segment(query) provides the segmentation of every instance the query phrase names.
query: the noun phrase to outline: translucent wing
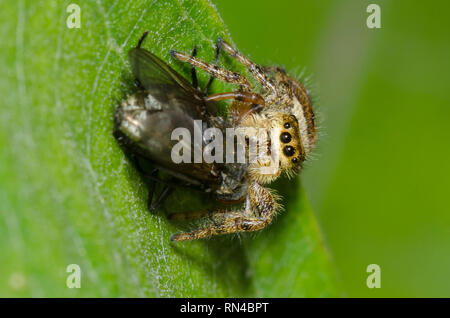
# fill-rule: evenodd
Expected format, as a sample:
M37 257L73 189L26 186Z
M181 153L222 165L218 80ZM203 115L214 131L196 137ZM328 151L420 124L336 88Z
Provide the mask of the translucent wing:
M201 137L205 129L216 125L212 122L207 109L209 104L205 102L202 93L194 87L185 79L159 58L150 52L140 48L130 49L129 56L133 73L140 83L143 89L128 97L119 108L116 116L119 123L119 129L124 135L127 146L160 168L164 169L178 178L199 185L212 185L217 186L222 181L219 172L221 168L215 163L175 163L172 158L172 149L179 142L171 138L173 131L178 128L183 128L193 137L196 130ZM192 139L186 139L192 152L196 147L204 148L206 142L202 137L200 145L196 145ZM220 128L225 124L219 124Z
M179 88L189 95L198 99L201 99L201 93L196 89L184 78L158 57L146 50L141 48L134 48L129 51L129 57L131 64L133 73L143 87L145 89L149 90L157 88L161 88L161 86L171 86Z

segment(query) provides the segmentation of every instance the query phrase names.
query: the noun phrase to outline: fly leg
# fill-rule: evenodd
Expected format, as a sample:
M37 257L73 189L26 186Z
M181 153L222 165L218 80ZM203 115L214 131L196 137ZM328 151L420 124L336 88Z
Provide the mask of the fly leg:
M149 184L148 199L147 204L149 212L153 212L158 209L167 197L173 190L173 188L170 183L165 182L165 181L158 178L159 170L158 168L155 168L149 173L142 168L137 157L133 155L132 161L133 159L134 164L139 172L151 182L150 186ZM156 185L159 183L163 184L163 188L157 197L155 195L156 191ZM153 204L153 199L155 197L155 201Z
M198 89L198 80L196 72L196 66L192 64L191 74L192 80L192 84L194 88ZM211 75L209 80L204 91L207 94L212 83L215 77L214 75ZM220 46L218 45L217 44L216 49L215 60L214 65L217 65L220 53ZM197 55L197 46L195 45L192 52L191 57L195 58Z
M136 48L140 48L142 44L147 36L149 32L148 30L144 32L141 37L138 41L138 45L137 43ZM136 77L134 81L136 86L142 89L144 88L139 80Z
M217 42L216 48L214 64L216 67L218 64L218 62L220 54L220 50L221 46ZM210 78L205 88L205 93L208 94L209 92L210 87L215 77L215 76L211 74Z
M155 196L156 184L161 182L157 181L158 179L158 174L159 170L158 169L154 169L150 175L151 175L151 183L148 194L148 199L147 204L149 212L153 212L157 210L161 205L167 197L173 190L173 189L170 185L164 184L162 189L158 196ZM155 198L154 203L153 200L154 196Z
M151 209L153 198L155 191L157 181L156 181L152 179L151 182L151 186L150 184L148 195L148 199L147 203L149 211L153 212L154 210ZM150 175L156 178L158 174L158 169L154 169Z
M146 173L137 163L136 165L139 171L151 181L148 192L148 198L147 205L149 212L153 212L158 209L168 195L173 190L170 186L164 183L163 189L158 196L155 196L156 190L155 192L157 183L161 183L158 177L159 169L155 168L150 174ZM155 197L155 201L153 204L153 199Z
M153 195L150 197L150 192L149 195L148 208L150 212L153 212L159 208L164 201L173 190L173 188L167 185L164 185L163 189L160 193L158 197L156 198L154 203L152 203Z
M193 64L192 66L191 72L192 80L192 84L194 88L198 89L198 80L196 72L196 68ZM191 57L193 57L195 58L197 54L197 46L195 45L192 52Z
M249 188L249 192L244 209L240 211L224 211L222 210L211 213L210 218L213 224L209 226L190 232L183 232L175 234L171 238L172 241L183 241L206 238L211 236L242 232L248 232L260 230L268 225L272 220L277 208L276 199L269 190L256 183Z
M148 30L146 31L145 31L139 40L137 45L136 48L140 48L143 42L147 36L149 32Z

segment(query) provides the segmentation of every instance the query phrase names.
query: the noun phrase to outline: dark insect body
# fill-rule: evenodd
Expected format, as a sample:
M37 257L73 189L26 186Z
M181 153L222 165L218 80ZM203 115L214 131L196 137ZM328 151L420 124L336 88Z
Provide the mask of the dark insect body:
M133 72L141 89L126 98L117 109L115 135L121 144L136 156L151 163L157 168L151 174L144 173L149 179L160 181L157 176L157 169L166 171L175 178L174 184L187 185L212 194L219 200L226 203L243 202L242 207L230 210L226 209L196 213L178 213L171 216L175 219L209 218L211 225L189 232L177 233L170 238L175 241L193 240L222 234L260 230L269 224L279 208L278 196L264 185L276 179L284 172L291 175L300 171L303 162L314 146L318 134L309 93L301 83L286 74L280 67L261 67L240 54L230 44L218 38L215 63L210 64L196 58L196 48L191 55L171 51L172 57L192 65L193 85L155 55L140 47L147 33L144 33L137 46L128 52ZM171 138L173 130L181 127L187 129L192 136L200 130L201 135L210 128L217 128L225 135L226 128L256 128L264 143L257 145L264 148L269 155L250 162L240 163L201 162L197 163L175 163L171 156L173 148L178 141ZM240 74L220 68L217 64L219 54L222 49L244 65L261 86L261 92L255 92L250 82ZM209 95L208 89L214 77L222 81L239 85L239 90ZM212 75L205 91L198 89L195 68L199 68ZM218 102L222 100L232 100L228 117L217 115ZM171 185L167 185L151 208L155 208L170 191ZM192 143L189 149L204 148L208 142L203 136L200 145ZM150 205L154 189L153 185L150 190ZM196 123L199 119L202 124L200 128ZM248 151L248 141L243 144ZM263 170L269 167L276 167L269 170Z

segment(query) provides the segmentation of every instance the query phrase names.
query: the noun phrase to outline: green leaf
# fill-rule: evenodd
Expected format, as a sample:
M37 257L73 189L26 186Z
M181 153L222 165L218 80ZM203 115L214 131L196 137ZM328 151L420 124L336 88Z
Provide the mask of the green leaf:
M127 59L127 51L136 44L144 30L151 30L144 46L189 78L189 67L173 61L168 55L171 48L189 53L196 43L200 58L211 61L214 55L213 46L218 35L232 41L213 5L206 1L79 1L81 12L81 28L69 29L66 25L68 1L20 1L5 2L0 11L0 68L4 71L0 81L0 95L4 99L0 111L0 296L66 297L123 296L205 296L339 296L333 266L320 237L314 217L297 180L280 180L275 186L283 197L286 209L267 230L257 233L184 243L170 243L169 236L181 229L181 225L169 223L164 213L206 207L210 199L199 194L177 190L163 209L154 215L147 211L147 186L112 136L114 111L119 102L132 91L133 83ZM66 285L68 264L78 264L81 269L81 289L69 289ZM229 57L223 55L220 62L239 71L244 70ZM217 92L231 88L216 80L212 89ZM208 76L200 73L200 84L205 85Z

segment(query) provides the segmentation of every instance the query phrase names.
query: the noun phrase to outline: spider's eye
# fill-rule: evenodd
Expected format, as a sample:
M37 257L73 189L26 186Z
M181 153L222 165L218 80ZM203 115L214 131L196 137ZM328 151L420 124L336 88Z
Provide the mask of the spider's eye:
M299 160L297 157L295 157L292 159L292 163L297 164Z
M291 127L290 123L286 122L284 125L285 130L286 129L289 129Z
M285 155L289 157L294 155L295 151L295 148L291 146L287 146L285 147L284 147L283 151Z
M291 134L287 133L289 132L285 132L280 135L280 140L284 143L288 143L290 142L292 138Z

